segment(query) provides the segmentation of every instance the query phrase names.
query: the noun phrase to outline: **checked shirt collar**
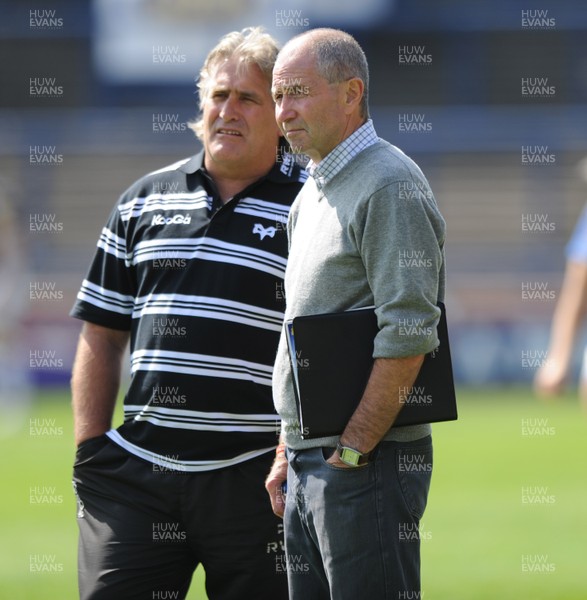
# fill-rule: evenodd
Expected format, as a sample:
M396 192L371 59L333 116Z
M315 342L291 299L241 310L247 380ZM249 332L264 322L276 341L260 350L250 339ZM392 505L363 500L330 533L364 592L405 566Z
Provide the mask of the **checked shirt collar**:
M360 152L378 141L378 137L374 129L371 118L342 142L333 149L324 159L317 164L310 160L306 169L316 182L316 185L319 191Z

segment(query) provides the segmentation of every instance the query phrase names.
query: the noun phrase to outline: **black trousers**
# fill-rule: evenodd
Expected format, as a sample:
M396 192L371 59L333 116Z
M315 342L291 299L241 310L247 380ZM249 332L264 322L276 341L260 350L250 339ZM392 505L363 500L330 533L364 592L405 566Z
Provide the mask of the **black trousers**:
M185 598L195 568L202 563L206 573L206 590L210 600L287 600L287 575L284 566L282 521L272 513L269 498L264 488L264 480L269 471L273 457L271 453L229 468L197 473L168 470L133 456L103 435L84 442L77 451L73 479L78 502L77 513L79 532L78 574L81 600L128 600L174 598Z

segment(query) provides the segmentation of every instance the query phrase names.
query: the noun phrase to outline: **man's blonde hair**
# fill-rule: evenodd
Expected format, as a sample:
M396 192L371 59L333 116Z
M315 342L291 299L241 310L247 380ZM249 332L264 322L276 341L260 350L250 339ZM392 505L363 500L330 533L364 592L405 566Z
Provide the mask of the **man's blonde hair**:
M238 68L254 66L258 66L267 82L267 90L271 89L272 73L273 67L279 51L279 46L275 39L261 27L249 27L239 31L234 31L223 36L217 45L209 53L200 72L197 86L199 90L199 105L200 113L197 119L187 124L193 130L198 138L202 139L203 131L202 111L210 90L211 84L218 69L226 60L238 58Z

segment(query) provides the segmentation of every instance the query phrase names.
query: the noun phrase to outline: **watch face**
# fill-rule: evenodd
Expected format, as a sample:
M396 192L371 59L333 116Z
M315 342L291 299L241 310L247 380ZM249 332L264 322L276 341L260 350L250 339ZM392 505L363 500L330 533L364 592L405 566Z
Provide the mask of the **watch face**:
M349 448L343 448L340 456L342 461L350 465L356 466L358 464L360 457L360 453Z

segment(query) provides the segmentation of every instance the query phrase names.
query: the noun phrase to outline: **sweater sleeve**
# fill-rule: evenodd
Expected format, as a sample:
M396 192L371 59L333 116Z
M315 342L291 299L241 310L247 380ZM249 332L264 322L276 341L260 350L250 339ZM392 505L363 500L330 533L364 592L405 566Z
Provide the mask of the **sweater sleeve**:
M395 181L386 185L372 194L364 206L357 240L374 300L380 330L375 339L374 348L374 358L395 358L424 354L433 350L438 344L436 328L440 314L437 301L442 293L440 289L440 277L443 266L443 250L445 225L425 178L417 178Z

